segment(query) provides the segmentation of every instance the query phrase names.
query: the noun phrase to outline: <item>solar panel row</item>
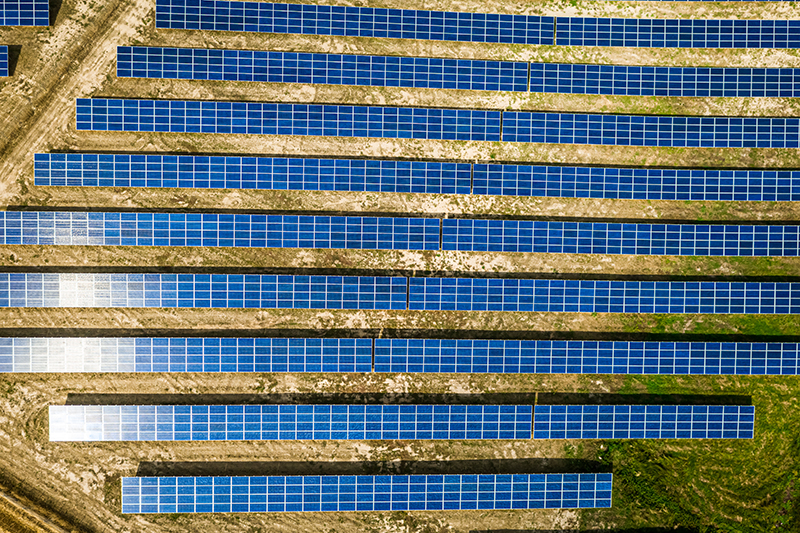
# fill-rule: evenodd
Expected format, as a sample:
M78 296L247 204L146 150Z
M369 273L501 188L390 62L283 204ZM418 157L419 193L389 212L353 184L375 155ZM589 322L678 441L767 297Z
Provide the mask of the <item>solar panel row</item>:
M0 212L0 244L136 246L180 246L281 248L375 249L622 254L710 256L797 256L800 251L800 226L767 226L576 223L572 222L370 217L351 217L156 213L46 212Z
M0 26L49 26L49 0L0 0Z
M302 476L238 477L154 477L122 478L122 513L138 513L261 512L414 510L473 509L586 508L611 506L612 474L595 474L429 475L395 476Z
M77 130L280 135L301 135L427 139L643 146L800 148L800 118L755 118L601 115L417 108L199 101L94 99L77 99Z
M372 8L362 7L325 6L218 0L156 0L156 28L327 35L520 44L576 46L606 46L688 48L800 48L800 20L686 20L553 17Z
M530 405L242 405L133 405L129 406L109 405L97 406L61 405L49 407L49 441L145 441L296 440L355 440L506 439L531 439L532 409Z
M754 406L749 405L536 405L534 409L533 439L736 439L752 439L754 427Z
M433 373L526 373L710 375L800 375L800 346L796 343L747 343L661 342L433 339L362 339L264 338L22 338L0 337L0 372L360 372L372 372L374 343L374 372Z
M716 282L668 282L514 279L433 278L182 274L76 274L0 273L0 307L115 307L312 309L508 311L525 312L769 314L800 314L800 283Z
M0 45L0 77L5 77L9 76L8 48L8 45Z
M440 220L416 218L300 216L270 215L244 215L162 213L6 212L0 214L0 244L174 246L286 248L384 249L440 250Z
M142 47L117 47L117 76L143 78L240 81L401 87L506 91L528 91L528 63L474 60L328 54L233 50Z
M93 99L77 99L77 129L99 131L137 131L187 133L212 133L278 135L302 135L463 140L500 140L501 111L353 106L200 101Z
M591 94L637 96L716 97L800 97L800 68L735 68L671 67L538 63L530 64L530 83L528 63L453 59L234 50L144 47L119 47L117 55L117 76L139 78L237 81L483 90L524 91L547 93Z
M122 154L35 154L35 185L72 186L217 188L248 189L369 191L416 193L470 194L472 173L472 193L498 195L668 200L775 201L800 201L800 171L725 170L583 167L422 162L332 159Z

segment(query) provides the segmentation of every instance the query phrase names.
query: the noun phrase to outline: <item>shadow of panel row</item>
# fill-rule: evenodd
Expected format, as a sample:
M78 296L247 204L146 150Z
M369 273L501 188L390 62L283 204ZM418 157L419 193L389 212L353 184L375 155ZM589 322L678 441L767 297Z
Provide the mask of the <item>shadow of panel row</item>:
M800 97L800 68L733 68L677 67L536 63L460 59L234 50L145 47L119 47L117 54L117 77L164 79L236 81L446 89L639 96L712 97Z
M0 337L0 372L321 372L486 373L704 375L797 375L800 371L800 347L797 343L663 342L435 339L234 338L37 338Z
M800 201L800 171L678 169L589 167L376 160L142 154L53 153L35 155L34 178L36 186L149 187L278 190L397 192L406 193L455 194L665 200L756 201Z
M49 406L49 441L155 441L392 440L583 439L753 439L754 407L748 405L404 405L316 405L104 405Z
M156 27L163 29L188 29L324 35L518 44L574 46L610 46L676 48L800 48L800 21L770 20L675 20L551 17L353 7L327 6L210 0L156 0Z

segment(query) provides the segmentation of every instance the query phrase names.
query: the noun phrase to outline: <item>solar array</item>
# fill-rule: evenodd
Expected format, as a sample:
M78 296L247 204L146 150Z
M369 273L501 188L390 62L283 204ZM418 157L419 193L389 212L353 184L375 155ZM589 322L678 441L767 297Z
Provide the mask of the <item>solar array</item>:
M532 406L528 405L240 405L133 405L129 406L109 405L99 406L61 405L49 407L50 441L138 441L343 440L530 439Z
M372 372L372 339L298 338L14 338L0 338L0 372L327 372Z
M49 0L0 0L0 26L49 26Z
M500 140L501 112L482 110L384 107L366 106L294 104L240 102L156 100L77 99L77 130L197 133L365 137L464 140Z
M641 146L739 148L751 147L772 148L800 148L800 118L757 118L654 116L520 112L503 112L502 141L510 142L576 144Z
M531 67L530 92L640 96L702 97L800 97L800 68L728 68L597 65L547 63L533 63Z
M514 340L424 339L212 338L26 338L0 337L0 372L324 372L473 373L606 374L721 375L800 375L800 346L796 343L736 343Z
M749 405L567 405L536 405L534 409L533 439L749 439L753 439L754 419L754 407Z
M9 76L8 48L8 46L4 45L0 45L0 77L5 77Z
M450 219L443 219L442 250L510 252L625 254L710 256L797 256L800 248L800 226L756 226L672 224L631 224L574 222Z
M557 18L517 15L384 9L378 8L304 5L218 0L156 0L156 27L168 29L192 29L388 38L570 46L597 46L681 48L800 48L800 20L682 20L561 17Z
M508 142L652 146L739 148L743 147L800 148L800 118L752 118L602 115L418 108L202 101L94 99L77 99L77 130L280 135L301 135L495 141Z
M800 346L796 343L743 343L590 341L427 339L375 339L374 344L374 372L482 373L599 374L726 375L800 375Z
M392 9L216 0L156 0L156 27L166 29L189 29L345 36L524 44L553 44L553 17L547 17Z
M251 477L122 477L122 513L173 513L363 511L379 511L489 509L584 508L611 507L612 473L594 474L430 475L392 476L285 476Z
M386 249L440 250L440 220L419 218L303 216L228 214L65 212L32 212L0 212L0 240L2 244L172 246L284 248Z
M156 274L78 274L0 273L0 307L154 307L319 309L407 309L407 278L371 277L246 275Z
M319 159L219 156L70 153L66 154L35 154L34 183L41 186L64 186L157 187L359 191L497 195L674 200L800 201L800 171L723 170L586 167L453 163L333 159Z
M177 307L210 308L438 310L482 311L637 313L778 314L800 314L800 283L720 282L667 282L519 279L430 278L195 274L114 274L0 273L0 307Z
M142 47L117 47L117 77L168 79L211 80L402 87L504 91L528 91L528 63L476 60L306 53L235 50Z
M433 311L439 310L480 311L621 313L796 314L800 313L800 283L668 282L525 279L423 278L410 278L409 309Z

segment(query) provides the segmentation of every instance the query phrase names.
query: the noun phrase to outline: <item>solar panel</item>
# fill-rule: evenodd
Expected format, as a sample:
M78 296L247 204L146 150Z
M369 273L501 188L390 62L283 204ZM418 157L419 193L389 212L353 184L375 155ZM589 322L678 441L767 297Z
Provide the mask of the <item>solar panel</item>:
M595 374L725 375L798 375L800 371L800 346L796 343L749 343L659 342L592 341L431 339L374 339L374 372L483 373Z
M545 63L533 63L531 67L530 91L541 93L593 94L639 96L707 97L800 97L800 68L722 68L601 65Z
M800 201L800 171L722 170L587 167L481 164L475 164L473 174L473 194L558 197L641 199L658 200L761 201Z
M0 212L0 244L139 246L179 246L281 248L387 249L440 250L440 220L417 218L300 216L228 214L62 212L18 212Z
M532 406L528 405L243 405L103 405L61 405L49 407L49 441L207 441L335 440L530 439Z
M97 131L139 131L185 133L217 133L238 134L367 137L462 140L500 140L501 112L484 110L413 108L239 102L95 99L77 99L77 129Z
M0 0L0 26L49 26L49 0Z
M605 46L630 47L687 48L800 48L800 20L718 20L684 19L680 20L560 17L556 19L556 46Z
M22 338L0 337L0 372L327 372L372 372L372 339L302 338Z
M241 189L365 191L379 192L470 194L471 165L466 163L404 161L216 156L70 153L72 154L35 154L34 176L36 185L142 187L220 188Z
M8 48L8 46L4 45L0 45L0 77L5 77L9 76Z
M407 278L319 276L160 274L76 274L0 273L0 307L156 307L310 309L406 309L407 295Z
M553 44L553 18L549 17L373 8L216 0L156 0L156 27L166 29L185 29L349 36L430 40L525 44Z
M506 142L522 142L605 145L733 148L753 147L770 148L800 148L800 118L757 118L656 116L515 112L503 112L502 139Z
M753 439L754 406L750 405L535 405L533 439L631 439L635 438L660 439Z
M370 511L493 509L576 508L611 507L612 473L594 474L430 475L390 476L280 476L258 477L122 477L122 513L170 513Z
M410 278L409 310L505 311L526 312L650 313L771 314L800 314L800 283L688 282L603 281L583 280L527 279L418 278Z
M508 252L625 254L700 256L796 256L800 247L800 226L753 226L673 224L634 224L542 221L444 219L442 230L442 250Z
M234 50L141 47L117 47L117 77L169 79L207 80L344 85L506 91L528 91L528 63L478 60L406 57Z

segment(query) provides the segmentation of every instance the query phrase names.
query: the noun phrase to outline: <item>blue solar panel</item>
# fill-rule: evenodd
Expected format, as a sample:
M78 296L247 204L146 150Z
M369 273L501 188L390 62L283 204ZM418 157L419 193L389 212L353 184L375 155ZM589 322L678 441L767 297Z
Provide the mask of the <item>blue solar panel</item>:
M718 68L696 67L669 67L536 63L531 65L530 92L641 96L708 97L800 97L800 68Z
M473 194L558 197L607 198L661 200L760 201L800 201L800 172L794 171L670 169L644 168L570 167L517 165L475 164L473 175Z
M727 375L800 375L800 346L796 343L740 343L660 342L515 340L375 339L374 372L481 373L600 374Z
M77 129L97 131L127 131L193 133L217 133L238 134L367 137L496 141L500 140L501 112L481 110L384 107L237 102L158 100L128 100L95 98L91 99L77 99Z
M0 338L0 372L327 372L372 372L372 339L297 338Z
M372 8L229 1L223 0L156 0L156 27L168 29L197 29L223 31L234 31L392 38L522 44L553 44L553 18L533 16Z
M49 0L0 0L0 26L49 26Z
M49 407L49 441L135 441L304 440L336 440L527 439L531 439L532 405L251 405L159 405L103 406L61 405Z
M443 163L437 162L286 158L217 156L111 154L35 154L35 185L216 188L249 189L362 191L381 192L470 194L471 165L467 163Z
M153 274L74 274L0 273L0 307L158 307L308 309L406 309L407 297L407 278L319 276Z
M800 118L752 118L649 116L518 112L503 112L503 142L518 142L642 146L739 148L746 147L783 148L800 148Z
M288 83L482 90L528 91L528 63L477 60L330 54L235 50L138 47L117 47L117 77L168 79L214 80Z
M122 513L292 512L307 511L379 511L487 509L579 508L611 507L612 473L595 474L428 475L392 476L302 476L238 477L156 477L122 478Z
M625 254L700 256L797 256L800 249L800 226L758 226L670 224L624 224L577 222L443 219L443 250L507 252Z
M752 439L754 426L754 407L749 405L558 405L536 405L534 413L534 439L631 439L636 438L659 439Z
M0 45L0 77L5 77L9 76L8 50L8 46L4 45Z
M225 214L44 212L25 212L0 212L0 244L139 246L180 246L282 248L387 249L435 250L440 248L440 219L404 218L304 216Z
M800 48L800 20L719 20L685 19L681 20L559 17L556 21L556 46L593 46L685 48Z
M682 282L605 281L534 279L410 278L409 309L416 310L508 311L523 312L672 313L749 314L800 314L800 283Z

